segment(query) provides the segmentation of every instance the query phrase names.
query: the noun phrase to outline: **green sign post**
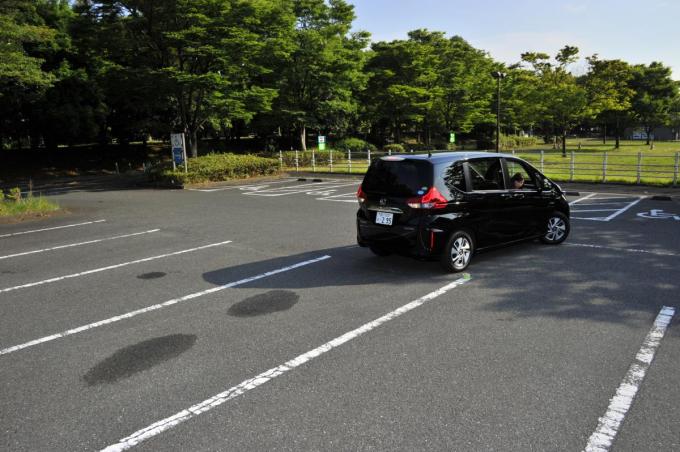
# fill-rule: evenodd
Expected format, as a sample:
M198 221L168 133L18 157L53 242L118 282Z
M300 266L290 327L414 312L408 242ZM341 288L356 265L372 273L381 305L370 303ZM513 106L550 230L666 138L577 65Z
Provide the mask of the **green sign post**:
M455 133L453 132L451 132L450 135L450 143L455 143L456 139Z
M318 138L318 147L319 151L324 151L326 147L326 137L321 135L319 135Z

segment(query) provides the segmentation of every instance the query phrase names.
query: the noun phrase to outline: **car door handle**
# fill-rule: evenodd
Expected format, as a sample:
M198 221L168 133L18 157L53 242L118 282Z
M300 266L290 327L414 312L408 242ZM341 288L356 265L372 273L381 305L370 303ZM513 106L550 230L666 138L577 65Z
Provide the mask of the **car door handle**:
M506 199L511 197L512 195L509 193L502 193L501 192L500 197Z
M516 199L521 199L525 198L525 195L522 193L516 193L511 196Z

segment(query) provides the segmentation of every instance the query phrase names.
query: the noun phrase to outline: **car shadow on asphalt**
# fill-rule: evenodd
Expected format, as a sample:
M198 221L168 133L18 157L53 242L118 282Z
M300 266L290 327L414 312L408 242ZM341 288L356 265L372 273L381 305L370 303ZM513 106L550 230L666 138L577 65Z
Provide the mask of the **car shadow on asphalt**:
M636 324L643 318L656 314L661 306L679 306L680 282L677 277L677 267L680 257L630 252L607 248L602 249L577 246L578 241L571 239L559 246L548 246L533 241L476 254L467 270L472 276L472 288L482 301L477 309L502 313L504 318L547 317L565 320L586 319L591 321ZM377 285L376 290L391 290L397 296L400 288L416 283L431 282L434 288L446 284L459 276L444 271L436 261L424 261L398 256L376 257L367 249L356 246L346 246L319 250L245 264L204 273L203 278L213 285L223 285L246 277L260 274L326 255L332 256L328 260L243 284L241 288L284 289ZM611 248L620 248L620 244L613 243ZM603 236L602 245L610 245Z

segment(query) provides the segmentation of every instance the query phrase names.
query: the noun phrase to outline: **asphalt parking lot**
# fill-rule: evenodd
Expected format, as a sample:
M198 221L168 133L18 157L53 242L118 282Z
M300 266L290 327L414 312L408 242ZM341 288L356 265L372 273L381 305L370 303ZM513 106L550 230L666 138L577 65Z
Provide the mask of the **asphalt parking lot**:
M270 450L679 450L680 446L680 387L677 383L680 358L680 201L653 199L653 194L623 187L581 187L571 200L572 232L565 244L553 247L531 242L477 255L465 275L443 274L438 264L397 257L380 258L355 245L356 178L325 177L319 182L291 178L188 190L127 189L121 186L51 187L51 196L71 212L40 222L0 225L0 449L5 450Z

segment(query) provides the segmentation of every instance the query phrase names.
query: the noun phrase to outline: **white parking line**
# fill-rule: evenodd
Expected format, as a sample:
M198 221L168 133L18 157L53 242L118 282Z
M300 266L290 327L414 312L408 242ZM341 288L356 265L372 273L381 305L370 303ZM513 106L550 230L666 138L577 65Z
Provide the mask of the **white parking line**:
M568 205L572 205L580 202L587 199L591 198L597 194L598 193L592 193L588 195L577 199L568 203L570 204Z
M664 256L680 256L680 254L669 252L658 251L654 251L639 249L634 249L613 247L598 245L578 243L566 242L563 244L569 246L583 247L616 251L639 253L650 254Z
M244 193L246 195L271 197L275 197L303 193L312 193L325 192L331 190L335 190L339 188L355 185L354 181L353 183L337 184L339 183L320 183L306 184L297 186L262 190Z
M0 355L8 354L14 352L47 342L62 338L95 328L113 323L134 317L138 315L165 308L176 304L210 294L277 274L288 271L325 260L331 257L326 255L318 258L305 261L286 267L281 268L254 276L250 277L202 291L186 295L182 297L169 300L162 303L150 306L103 320L78 327L59 333L44 337L21 344L0 350Z
M609 221L623 213L640 202L643 198L639 198L639 199L631 203L617 212L604 219L604 221Z
M103 219L102 220L98 220L79 223L46 228L31 230L13 233L0 235L0 238L9 237L27 234L48 231L66 228L68 228L105 222L107 220Z
M413 301L381 317L363 325L292 359L279 366L270 369L262 373L201 402L179 412L174 415L154 423L109 446L102 450L106 452L123 451L164 432L190 419L215 408L222 404L264 384L279 376L304 364L416 308L469 281L470 277L466 275L439 289Z
M613 211L617 211L620 209L589 209L587 210L574 210L570 211L573 213L586 212L596 212Z
M29 251L25 252L2 256L0 256L0 260L22 256L45 252L68 248L107 241L125 238L158 232L161 229L154 229L141 232L116 236L93 240L82 242L63 245L47 248Z
M209 192L213 192L229 190L240 189L242 190L247 189L256 189L260 187L269 187L270 185L287 183L291 183L295 181L295 178L291 178L287 179L274 181L249 184L235 185L223 187L208 189L186 189L190 191Z
M575 208L579 210L572 210L571 213L582 213L601 212L602 216L593 216L585 217L571 216L572 219L599 221L608 222L620 215L644 199L642 196L628 195L613 195L617 197L611 197L611 194L606 194L605 197L595 197L601 194L595 193L590 194L569 203L571 207L580 202ZM620 208L611 208L607 207L600 209L596 209L593 207L602 206L610 206L612 205L624 205ZM587 203L580 203L584 200L589 200ZM614 202L598 202L600 201L616 201ZM581 209L581 207L588 207L588 209Z
M46 284L87 275L115 269L135 264L147 262L168 257L174 256L206 249L231 243L233 241L224 241L197 247L183 250L165 254L135 260L89 270L77 273L51 278L44 280L6 288L0 289L0 293L8 292L12 291Z
M605 452L609 450L627 413L630 408L642 382L654 358L655 354L675 312L674 308L664 306L657 316L653 326L647 335L631 366L610 402L609 406L604 416L600 418L596 430L590 437L584 451L589 452Z
M350 192L352 193L339 194L325 197L317 198L317 200L328 201L338 202L353 203L357 203L356 196L356 192ZM343 198L345 199L338 199Z
M627 203L631 201L617 201L619 202L614 202L594 203L581 203L580 202L579 207L592 206L613 205L619 205ZM598 200L600 199L602 198L598 198Z

